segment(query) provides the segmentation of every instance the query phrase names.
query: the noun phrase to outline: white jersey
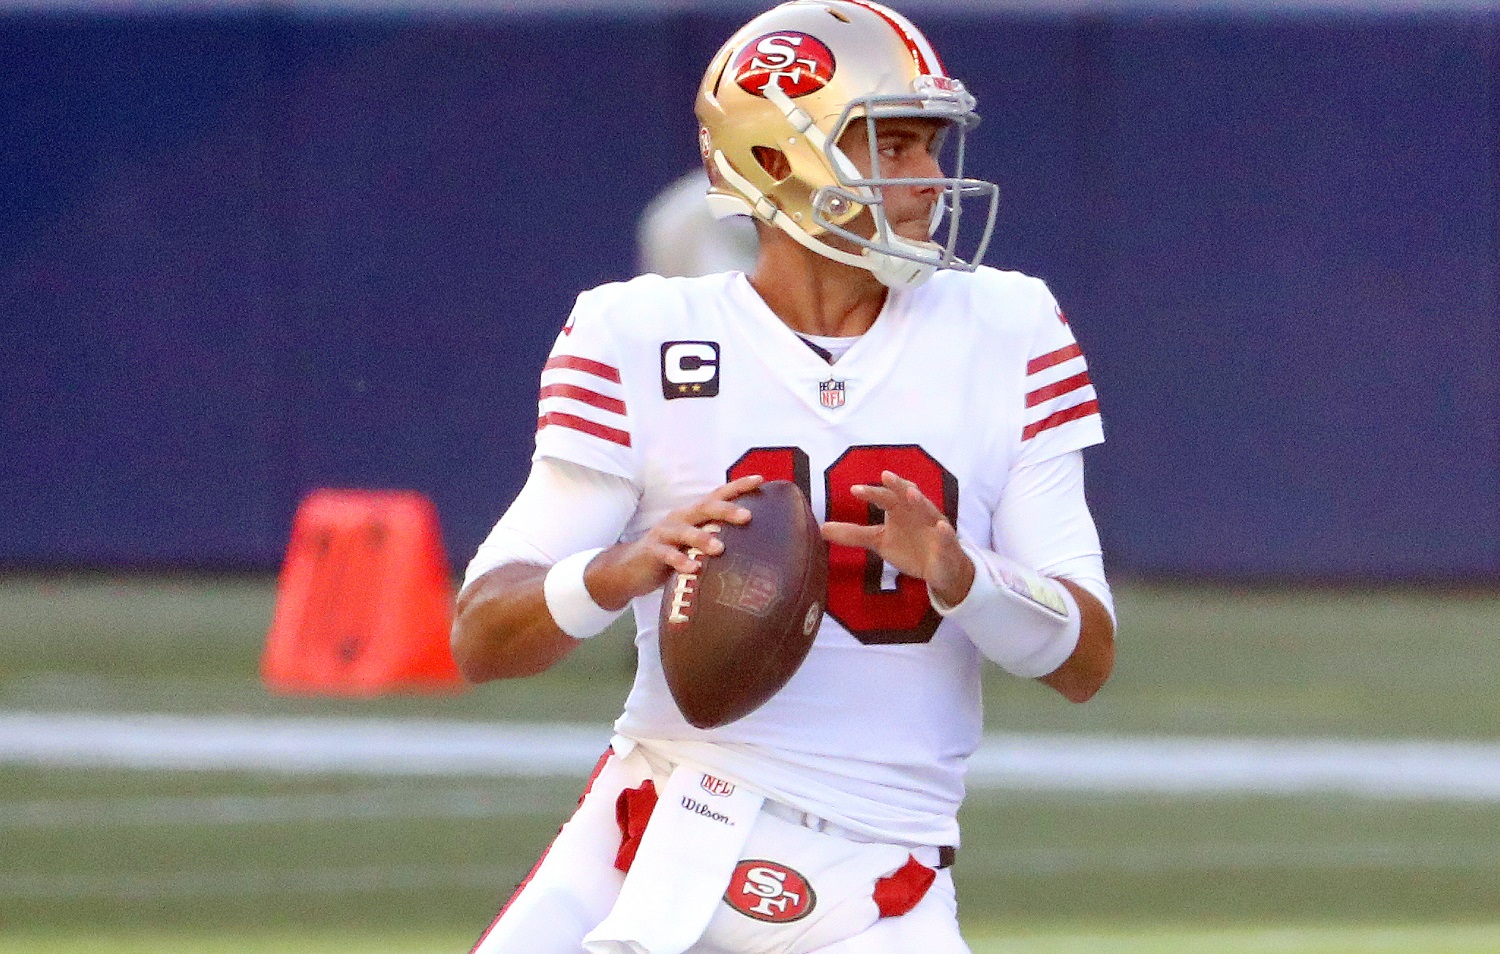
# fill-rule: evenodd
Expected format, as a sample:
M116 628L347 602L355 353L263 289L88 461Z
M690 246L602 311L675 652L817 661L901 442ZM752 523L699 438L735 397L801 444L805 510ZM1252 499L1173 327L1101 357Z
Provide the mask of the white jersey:
M1045 284L1017 273L981 268L974 273L940 272L918 289L892 292L874 326L832 366L779 320L739 272L684 279L649 275L582 294L543 371L536 455L564 460L628 479L643 492L624 539L639 537L664 516L732 478L752 473L799 482L820 519L867 523L871 509L849 491L889 470L915 482L953 521L963 539L992 549L992 516L1012 470L1103 441L1098 406L1081 351ZM924 582L900 575L863 549L833 546L826 615L808 658L787 686L755 713L715 730L695 730L678 712L663 678L656 638L661 591L636 599L638 674L616 729L624 736L666 743L669 749L866 836L934 845L956 842L964 765L981 738L980 655L966 635L931 609Z

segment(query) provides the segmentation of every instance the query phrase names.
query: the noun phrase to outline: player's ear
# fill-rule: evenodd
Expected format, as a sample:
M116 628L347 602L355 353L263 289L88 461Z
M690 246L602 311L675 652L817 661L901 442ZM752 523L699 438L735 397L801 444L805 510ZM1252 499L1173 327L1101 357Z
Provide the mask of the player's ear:
M764 146L752 146L752 153L765 172L779 183L789 177L791 173L790 164L786 156L781 150Z

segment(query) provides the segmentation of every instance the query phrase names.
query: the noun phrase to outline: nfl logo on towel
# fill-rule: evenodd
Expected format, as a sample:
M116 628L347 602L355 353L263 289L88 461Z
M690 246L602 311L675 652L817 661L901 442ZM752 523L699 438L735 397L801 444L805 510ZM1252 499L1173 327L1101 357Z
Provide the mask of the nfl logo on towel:
M721 796L733 795L736 787L731 783L704 773L700 782L701 787L712 795Z
M841 380L832 379L819 383L821 405L831 409L842 407L845 401L845 382Z

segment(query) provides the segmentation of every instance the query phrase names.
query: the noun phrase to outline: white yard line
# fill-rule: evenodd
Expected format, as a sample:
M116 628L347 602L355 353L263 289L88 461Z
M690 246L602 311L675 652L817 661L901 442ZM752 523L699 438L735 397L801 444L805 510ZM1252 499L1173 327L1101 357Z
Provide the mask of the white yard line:
M1330 793L1397 799L1500 802L1500 744L1459 743L1428 740L1376 741L1332 739L1290 739L1007 735L989 736L970 760L969 786L1107 793L1230 794L1292 795Z
M425 720L22 712L0 712L0 765L190 771L235 771L335 775L501 778L583 778L608 743L608 727L549 724L497 724ZM970 761L970 789L1006 789L1043 792L1268 795L1338 794L1397 799L1500 802L1500 744L1442 742L990 734Z
M217 770L393 776L546 777L585 776L607 746L611 731L605 726L495 724L424 720L73 713L0 712L0 763L58 767L147 769L183 771Z

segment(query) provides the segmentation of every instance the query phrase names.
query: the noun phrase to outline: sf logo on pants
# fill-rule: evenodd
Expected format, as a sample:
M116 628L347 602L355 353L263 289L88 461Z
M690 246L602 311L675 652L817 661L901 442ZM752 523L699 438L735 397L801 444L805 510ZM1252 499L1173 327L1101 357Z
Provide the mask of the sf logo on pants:
M764 922L783 923L797 920L807 915L815 905L816 899L811 887L799 873L775 862L756 859L741 861L735 870L724 899L735 910L748 917Z

